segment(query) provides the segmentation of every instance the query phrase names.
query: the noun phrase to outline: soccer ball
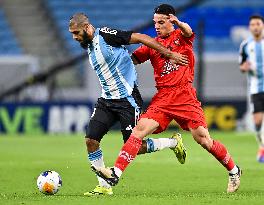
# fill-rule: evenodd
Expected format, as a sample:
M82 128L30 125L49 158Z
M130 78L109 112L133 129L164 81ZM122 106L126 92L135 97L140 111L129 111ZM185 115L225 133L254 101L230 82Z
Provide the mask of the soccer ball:
M57 193L62 185L62 181L60 176L57 172L49 170L47 171L45 171L40 174L37 180L37 186L40 192L41 192L47 195L53 195Z

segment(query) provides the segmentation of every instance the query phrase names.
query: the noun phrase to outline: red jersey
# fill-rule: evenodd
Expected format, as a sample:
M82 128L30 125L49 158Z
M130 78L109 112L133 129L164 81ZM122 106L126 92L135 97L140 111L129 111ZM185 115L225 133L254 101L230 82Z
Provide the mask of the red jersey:
M194 34L190 37L184 37L182 34L180 29L175 29L167 38L156 37L155 40L159 42L164 46L170 50L176 52L187 55L189 62L188 66L177 65L175 68L170 61L157 51L148 47L144 45L135 50L133 54L137 60L141 63L146 62L144 61L150 60L152 65L154 69L154 76L156 83L157 88L174 86L183 85L189 82L193 83L194 75L194 65L195 61L194 57L193 48Z

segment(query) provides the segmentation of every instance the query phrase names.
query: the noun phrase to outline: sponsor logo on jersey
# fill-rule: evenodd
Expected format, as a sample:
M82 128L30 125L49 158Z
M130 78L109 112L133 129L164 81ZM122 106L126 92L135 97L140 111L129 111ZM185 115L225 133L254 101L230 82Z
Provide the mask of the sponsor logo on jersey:
M179 69L179 65L176 66L176 67L172 65L172 64L168 59L166 62L165 60L164 68L162 72L161 73L161 77L166 76L164 75L170 74L170 73Z
M116 35L117 34L117 30L111 29L107 27L104 27L100 29L100 31L106 33Z

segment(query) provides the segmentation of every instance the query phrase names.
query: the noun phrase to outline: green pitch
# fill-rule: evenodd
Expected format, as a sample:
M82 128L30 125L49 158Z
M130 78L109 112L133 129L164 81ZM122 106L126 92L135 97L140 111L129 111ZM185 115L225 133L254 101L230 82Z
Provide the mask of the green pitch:
M234 194L225 194L228 177L224 168L210 155L193 141L189 133L183 133L183 139L188 151L187 163L183 165L178 163L172 151L168 150L139 156L132 164L123 175L119 183L114 189L114 195L94 198L84 197L83 193L91 190L98 184L95 175L90 171L83 136L79 135L55 136L48 135L40 136L0 136L0 205L14 204L19 205L40 205L44 204L51 205L82 205L103 204L120 205L140 204L147 205L166 205L170 204L189 205L207 204L220 205L236 205L263 204L264 198L264 164L259 164L256 160L257 145L252 133L235 133L213 132L214 139L220 139L228 148L235 160L243 170L240 190ZM45 196L36 189L36 179L41 172L48 169L56 170L61 176L63 181L62 189L55 196ZM105 160L107 166L112 166L122 144L120 132L110 132L101 143ZM160 136L169 137L172 133L166 132Z

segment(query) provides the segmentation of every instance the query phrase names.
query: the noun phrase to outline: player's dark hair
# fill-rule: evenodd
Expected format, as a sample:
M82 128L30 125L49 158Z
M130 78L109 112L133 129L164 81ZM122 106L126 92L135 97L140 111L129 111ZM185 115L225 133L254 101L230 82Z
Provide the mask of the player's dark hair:
M173 6L166 4L162 4L160 5L154 9L154 13L157 14L163 14L167 15L171 14L175 15L176 13L176 12Z
M249 21L251 21L253 19L260 19L264 24L264 20L263 16L256 14L251 16L250 15Z

